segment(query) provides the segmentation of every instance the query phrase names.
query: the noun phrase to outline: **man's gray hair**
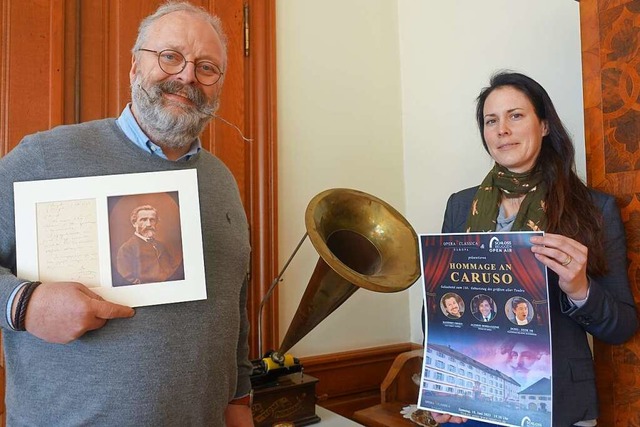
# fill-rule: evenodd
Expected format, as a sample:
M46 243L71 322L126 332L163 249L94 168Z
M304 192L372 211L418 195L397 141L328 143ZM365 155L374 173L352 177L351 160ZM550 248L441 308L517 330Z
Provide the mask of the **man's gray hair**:
M176 12L184 12L192 14L208 22L216 32L221 40L224 58L223 71L226 69L227 55L227 37L223 30L221 20L216 16L211 14L202 7L198 7L186 1L175 1L171 0L162 5L152 14L143 19L138 29L138 36L131 52L135 55L138 51L146 42L149 29L158 19L168 14Z
M132 210L130 217L130 220L132 225L136 225L135 224L138 218L138 213L143 210L148 211L152 211L156 213L156 220L159 221L159 217L158 214L157 209L150 205L144 205L136 207Z

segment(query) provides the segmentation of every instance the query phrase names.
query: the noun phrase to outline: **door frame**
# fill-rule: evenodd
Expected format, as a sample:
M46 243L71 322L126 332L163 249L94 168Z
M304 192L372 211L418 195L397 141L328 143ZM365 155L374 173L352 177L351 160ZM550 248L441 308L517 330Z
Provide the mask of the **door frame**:
M254 140L248 153L250 155L247 181L250 187L249 192L250 196L246 208L251 229L252 258L251 263L251 278L248 296L247 309L252 332L250 336L251 358L263 356L258 354L258 312L260 304L278 271L278 242L277 143L277 96L276 73L276 0L248 0L250 15L250 34L251 50L246 64L247 70L248 94L246 98L248 117L247 130ZM265 302L262 325L262 348L269 349L276 348L279 340L278 333L278 300L276 291L270 299Z

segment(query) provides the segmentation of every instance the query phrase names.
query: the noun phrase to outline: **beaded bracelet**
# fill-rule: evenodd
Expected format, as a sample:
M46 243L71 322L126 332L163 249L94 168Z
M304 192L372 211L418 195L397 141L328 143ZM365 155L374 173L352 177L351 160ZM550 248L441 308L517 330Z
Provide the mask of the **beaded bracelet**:
M15 330L20 331L26 331L25 322L27 307L34 290L42 283L38 281L30 282L26 284L24 289L19 299L15 309L14 318L14 326Z

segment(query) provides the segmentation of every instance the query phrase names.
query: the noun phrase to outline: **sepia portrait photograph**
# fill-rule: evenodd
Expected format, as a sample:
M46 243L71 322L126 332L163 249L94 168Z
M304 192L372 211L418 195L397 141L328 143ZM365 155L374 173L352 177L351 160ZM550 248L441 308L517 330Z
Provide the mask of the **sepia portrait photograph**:
M178 192L161 192L163 193L140 194L108 197L108 209L112 280L113 286L124 286L184 280L184 267L180 221Z

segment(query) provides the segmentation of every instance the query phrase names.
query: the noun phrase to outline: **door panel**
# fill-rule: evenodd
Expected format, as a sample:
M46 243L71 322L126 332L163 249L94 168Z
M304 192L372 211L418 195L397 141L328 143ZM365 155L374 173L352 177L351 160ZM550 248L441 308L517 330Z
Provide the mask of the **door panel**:
M64 9L64 0L26 2L6 1L0 4L0 148L4 153L11 148L26 134L60 124L63 116L61 93L62 89L64 32L60 30Z
M639 145L640 137L640 0L581 0L580 7L585 119L585 131L587 155L587 169L590 186L600 189L616 196L626 231L629 265L629 279L636 304L640 301L640 153ZM636 334L629 342L614 347L594 339L594 354L600 405L599 425L634 426L640 422L640 334Z

